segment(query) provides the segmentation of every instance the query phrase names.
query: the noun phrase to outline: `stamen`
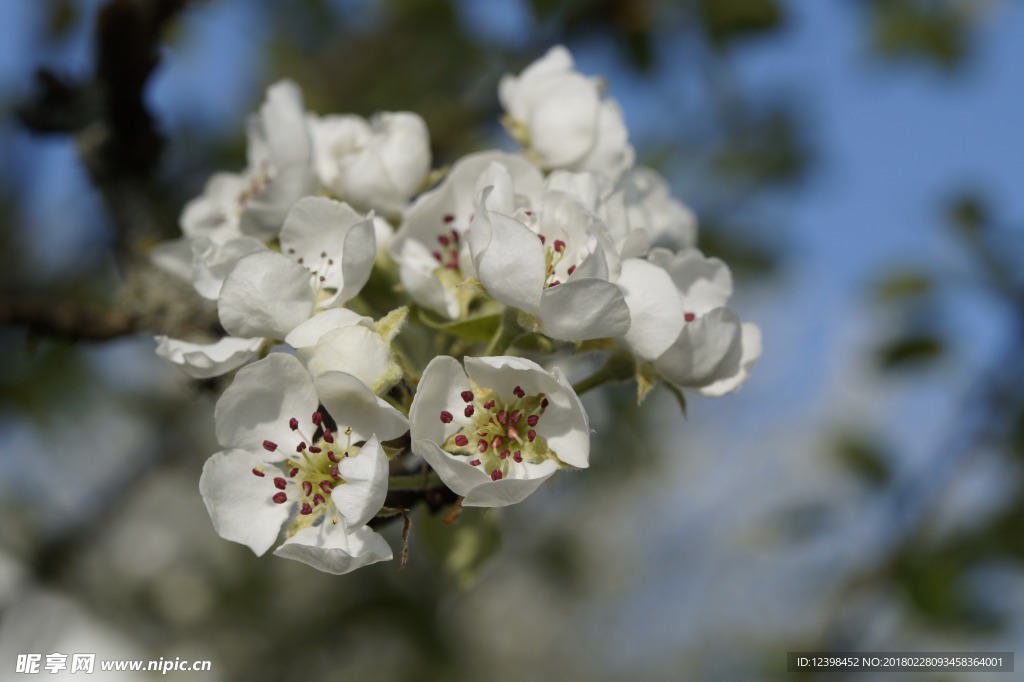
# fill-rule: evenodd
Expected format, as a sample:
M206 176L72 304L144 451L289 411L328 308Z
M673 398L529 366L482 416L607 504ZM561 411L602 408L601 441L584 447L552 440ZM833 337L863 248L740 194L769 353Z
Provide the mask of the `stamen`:
M310 453L319 454L317 453L323 452L321 448L317 446L310 446L308 449Z
M441 422L447 424L453 422L453 416L450 412L446 411L442 411L440 414L440 418Z
M523 461L522 454L521 456L521 451L518 450L513 453L513 458L515 462L520 463Z
M331 476L335 479L339 479L339 471L338 467L332 467L329 472Z
M334 443L334 437L332 433L329 429L324 429L323 440L328 443Z
M502 472L498 469L494 469L496 470L492 471L491 476L492 480L495 481L501 480L502 476Z
M531 429L527 432L528 439L531 443L535 440L536 436L537 435L535 430Z
M294 431L298 429L299 425L297 418L292 417L289 421L289 423L290 429Z
M687 322L691 322L695 320L696 319L696 315L694 313L690 312L686 312L685 314L684 312L684 320Z
M318 492L313 498L313 506L317 506L325 502L325 498Z
M314 425L319 426L322 421L322 413L319 411L317 411L312 414L312 421Z
M568 275L572 275L576 269L577 265L573 265L568 268L567 274L568 272Z
M263 440L263 446L265 450L272 452L276 450L278 446L277 444L269 440Z
M273 480L275 487L281 490L285 490L287 485L286 480L282 477L275 477Z
M483 453L484 451L485 453L488 448L488 444L486 440L481 439L478 443L478 448L479 452Z
M264 471L262 466L258 467L256 467L252 469L252 474L258 477L264 477L265 475Z
M507 434L508 438L514 440L518 439L519 435L518 429L514 426L510 425L507 429Z
M490 445L494 450L498 450L502 446L503 442L503 437L496 435L491 441Z
M302 487L304 495L308 497L312 492L312 483L307 480L302 482Z
M480 459L474 459L468 463L472 466L478 466L482 463Z
M286 493L282 492L277 492L272 498L273 502L277 504L282 504L287 501L287 497Z
M293 477L298 473L299 469L298 467L293 467L289 472L289 477Z
M508 413L504 410L500 410L497 415L497 419L498 423L504 425L508 423Z
M296 451L300 453L304 451L305 450L307 446L305 442L300 442L296 447Z
M326 494L330 494L333 490L333 486L330 482L325 480L320 482L319 486L322 491Z
M468 445L468 440L467 436L460 434L455 437L455 444L460 447Z
M512 424L517 424L520 420L522 415L520 410L515 410L511 413L509 418Z
M467 405L464 411L464 415L468 418L472 416L473 415L475 410L473 405Z
M491 399L484 404L483 407L488 410L492 409L495 405L495 400Z
M504 460L505 459L510 455L510 451L507 449L503 450L502 450L500 454L500 458Z
M541 400L540 406L542 409L546 408L549 404L549 402L547 398L545 398Z
M461 392L461 396L464 401L468 403L473 401L474 395L472 391L468 390Z
M556 252L561 253L565 250L566 245L564 241L555 239L553 247Z
M303 504L300 510L300 514L305 515L310 515L312 512L312 508L309 503L303 503Z
M519 398L523 398L525 397L525 393L523 389L519 386L518 385L513 389L513 393Z
M448 224L454 222L455 218L455 216L451 214L445 214L442 219L444 223Z
M339 460L333 451L328 451L327 455L329 460L335 463L339 463Z
M539 421L539 415L530 415L527 419L527 424L531 427L536 426Z

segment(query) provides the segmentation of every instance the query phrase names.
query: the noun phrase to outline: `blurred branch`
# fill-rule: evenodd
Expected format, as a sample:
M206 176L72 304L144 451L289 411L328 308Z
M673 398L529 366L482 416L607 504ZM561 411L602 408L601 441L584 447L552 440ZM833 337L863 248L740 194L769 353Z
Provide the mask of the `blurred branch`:
M0 325L24 325L33 334L72 340L104 341L128 335L136 330L131 318L121 312L96 308L72 302L58 302L33 299L0 300Z

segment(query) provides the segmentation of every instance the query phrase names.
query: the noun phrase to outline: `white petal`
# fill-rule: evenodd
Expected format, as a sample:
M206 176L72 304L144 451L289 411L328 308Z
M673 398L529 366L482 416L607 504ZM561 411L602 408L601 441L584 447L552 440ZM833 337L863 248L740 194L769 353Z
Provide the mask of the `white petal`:
M257 353L263 342L262 338L245 338L225 337L212 344L197 344L162 336L157 336L157 354L176 366L192 378L203 379L222 375L239 367L244 364Z
M544 290L541 301L539 316L543 332L553 338L564 340L582 340L620 336L626 333L630 326L630 313L621 289L616 285L604 280L589 278L572 280Z
M730 308L718 308L684 326L679 338L655 363L655 367L664 378L678 386L689 387L699 387L732 375L738 367L742 353L741 328L738 315Z
M200 295L209 300L217 300L224 280L242 257L260 251L266 250L266 246L259 240L242 236L219 242L203 237L193 238L191 253L193 268L193 286Z
M392 559L393 555L391 549L384 538L366 526L347 533L341 524L334 525L326 521L318 526L304 528L285 541L274 553L278 556L299 561L319 570L336 575L342 575L364 566L380 561Z
M208 180L201 195L187 203L182 213L180 224L183 233L188 237L196 237L203 236L219 240L223 240L238 235L238 212L239 200L246 188L247 178L241 174L227 173L215 173Z
M534 97L534 104L527 119L530 135L530 146L540 156L542 165L546 167L564 167L579 161L592 149L597 137L600 100L597 86L592 80L577 73L551 77L538 84Z
M615 100L607 99L600 104L593 144L586 154L574 164L575 168L596 172L606 177L613 182L634 164L635 151L628 141L628 133L621 110Z
M297 359L284 353L271 353L265 358L241 369L218 401L215 410L216 433L218 441L223 447L244 449L254 452L263 452L263 441L268 440L279 445L276 451L266 453L268 458L281 458L294 451L301 439L300 435L289 428L289 419L296 418L305 429L318 405L318 398L311 379ZM307 429L306 435L313 436Z
M219 318L225 329L234 336L245 337L261 336L281 340L296 327L310 317L314 306L314 293L310 283L310 272L279 253L268 251L261 251L241 258L225 280L218 303Z
M310 163L312 148L301 91L294 82L286 80L274 84L268 88L266 99L260 110L263 128L273 162L279 169L294 165L306 165Z
M544 250L537 236L524 225L516 220L487 210L485 206L487 192L484 192L470 228L469 241L475 270L483 285L494 298L507 305L532 313L538 312L545 275L545 263Z
M269 469L264 477L253 476L252 469L265 465L263 458L242 450L230 450L216 453L205 462L199 484L200 491L216 531L222 538L246 545L257 555L262 555L273 545L290 513L291 504L275 504L271 497L277 492L272 483L273 470Z
M388 489L388 459L376 436L367 441L357 454L343 458L338 467L341 477L346 481L333 489L332 500L344 519L347 528L359 528L366 524L383 506Z
M528 465L535 470L534 477L525 479L521 478L506 478L496 481L488 480L484 483L475 487L466 494L462 505L468 507L502 507L520 502L533 492L559 469L555 460L548 460L539 465Z
M690 248L684 249L673 255L668 250L654 247L648 257L649 261L665 269L670 275L682 299L685 311L702 315L716 308L723 307L732 294L733 284L731 272L724 262L716 258L706 258L698 249Z
M461 409L454 409L465 404L460 394L470 389L469 379L459 362L450 356L436 356L426 367L421 377L409 414L409 420L412 438L442 442L467 423ZM446 425L440 421L440 413L446 409L453 415L453 422Z
M307 165L294 165L286 167L279 167L276 173L263 190L250 197L240 218L239 229L242 233L264 240L270 240L277 237L289 210L299 199L315 192L315 177L312 169Z
M710 397L717 397L736 390L748 379L753 366L759 358L762 352L762 338L760 330L757 326L751 323L743 323L741 340L742 350L739 369L735 374L698 389L701 394Z
M469 464L470 458L465 456L452 456L445 452L433 440L413 440L412 445L413 452L423 458L444 482L447 487L460 496L466 497L477 487L492 483L490 476L482 471L480 467L474 467Z
M316 379L316 389L324 406L341 429L347 426L353 429L352 438L356 441L369 438L374 435L384 441L395 439L409 430L408 420L399 412L385 401L374 394L372 390L352 375L341 372L333 371L319 375Z
M305 360L310 373L315 376L331 371L340 371L353 375L376 393L385 392L399 380L401 375L392 355L390 346L377 332L358 325L336 329L326 332L312 348L303 349L299 358Z
M325 333L339 328L360 325L371 329L373 324L372 319L345 308L331 308L315 315L295 328L284 339L286 343L297 349L315 345Z
M625 343L633 353L645 360L653 361L668 349L678 338L685 322L682 302L668 273L660 267L640 259L629 259L624 261L618 283L625 295L625 300L631 314L631 324L624 337Z

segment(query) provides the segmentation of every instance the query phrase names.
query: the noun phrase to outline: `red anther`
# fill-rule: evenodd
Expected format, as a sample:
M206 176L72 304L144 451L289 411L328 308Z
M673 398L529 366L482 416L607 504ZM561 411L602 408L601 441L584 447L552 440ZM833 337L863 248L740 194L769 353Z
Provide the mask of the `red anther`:
M564 251L566 246L565 242L561 240L556 239L553 246L555 251L560 253Z
M510 455L510 451L507 449L501 451L500 456L501 459L505 459Z
M281 490L286 489L287 484L286 480L282 477L275 477L273 480L275 487Z
M444 261L441 253L437 251L431 252L433 257L436 261L440 262Z
M687 322L691 322L695 320L696 319L696 315L694 313L690 312L686 312L685 314L684 312L684 320Z
M508 423L508 413L504 410L500 410L497 415L497 419L498 423L504 425Z
M316 446L310 446L309 448L309 452L316 454L322 452L321 448Z
M257 468L253 468L252 471L253 475L257 476L258 477L263 477L266 475L265 474L261 469Z
M544 244L546 243L546 239L544 235L540 234L538 234L538 236L542 244Z
M495 401L496 400L492 399L485 403L483 407L488 410L492 409L495 405Z
M464 415L468 418L473 416L475 410L473 405L467 405L464 411Z
M299 469L298 467L293 467L289 472L289 477L293 477L298 473Z
M573 265L568 268L567 275L572 275L576 269L577 265Z
M263 440L263 448L268 451L273 452L278 448L277 444L269 440Z
M446 411L442 411L440 414L440 418L441 422L447 424L453 422L453 416L450 412Z
M528 439L531 443L535 440L536 436L537 435L535 430L531 429L527 432Z
M313 505L316 506L325 502L325 498L318 492L313 498Z
M450 223L454 222L455 218L455 216L451 214L445 214L442 219L444 223Z
M546 408L549 404L549 400L545 398L541 400L540 406L542 409Z
M302 486L303 492L305 496L309 496L312 492L312 483L307 480L302 482Z
M322 416L321 412L317 411L312 414L312 420L313 424L319 426L322 421Z
M510 414L509 418L512 424L516 424L520 421L522 414L520 410L515 410Z
M556 279L547 286L551 287L555 287L560 285L561 284L560 280Z
M485 452L488 448L488 444L486 440L481 439L478 443L478 449L480 453Z
M310 515L312 512L312 508L309 503L303 503L303 504L300 510L300 514L305 515Z
M277 492L272 498L273 502L277 504L282 504L287 501L287 495L283 492Z
M461 392L461 396L464 401L468 403L473 401L474 395L472 391L468 390Z
M325 494L329 494L333 491L333 486L331 482L325 480L319 483L319 487Z
M539 421L539 415L530 415L527 419L527 424L531 427L536 426Z
M492 440L490 444L493 449L498 450L502 446L503 442L503 437L495 435Z
M521 456L521 451L518 450L513 453L513 458L515 462L520 463L523 461L522 454Z
M502 477L502 473L500 470L496 469L491 473L491 477L493 481L497 481L501 479Z
M327 455L329 460L335 463L337 463L340 461L333 451L328 451Z
M518 429L514 426L510 425L507 429L507 437L512 440L518 439L519 434Z
M307 446L305 442L300 442L296 447L296 451L300 453L304 451L305 450Z
M332 477L336 479L340 478L339 477L339 471L338 467L332 467L329 472Z
M455 437L455 444L460 447L468 445L468 437L464 435L460 434Z
M533 215L533 211L529 210L527 210L523 213L528 217L532 217Z
M297 418L292 417L289 421L289 425L292 431L297 430L299 425Z
M513 393L519 398L521 398L525 397L525 393L523 389L519 386L518 385L513 389Z
M480 459L474 459L468 463L472 466L478 466L482 463Z
M334 437L332 433L329 429L324 429L323 440L328 443L334 443L335 441Z
M451 241L450 237L446 235L440 235L437 239L442 246L447 247L450 245Z

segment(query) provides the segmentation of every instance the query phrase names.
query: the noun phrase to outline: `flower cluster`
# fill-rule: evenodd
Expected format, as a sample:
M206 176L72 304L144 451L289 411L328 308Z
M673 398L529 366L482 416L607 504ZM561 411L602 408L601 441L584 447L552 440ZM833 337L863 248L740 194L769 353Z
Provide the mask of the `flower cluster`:
M224 335L210 344L158 336L157 353L192 377L204 379L235 373L215 410L217 439L223 448L205 464L199 487L218 534L263 554L268 550L338 574L393 556L391 548L370 526L407 512L410 499L455 500L457 505L495 507L520 502L557 471L588 468L591 426L576 389L551 363L567 354L606 353L606 367L575 385L580 390L635 376L641 399L657 382L713 397L734 390L746 380L761 351L759 330L727 307L733 282L726 264L696 249L696 220L655 171L636 166L621 111L600 80L578 73L568 50L557 46L517 76L505 75L498 88L505 128L523 147L518 153L492 150L471 154L434 173L425 121L410 112L384 112L368 120L352 115L317 116L306 111L299 88L287 81L273 85L248 127L248 165L240 173L217 173L181 214L182 238L158 246L151 255L156 264L191 283L199 295L215 303Z

